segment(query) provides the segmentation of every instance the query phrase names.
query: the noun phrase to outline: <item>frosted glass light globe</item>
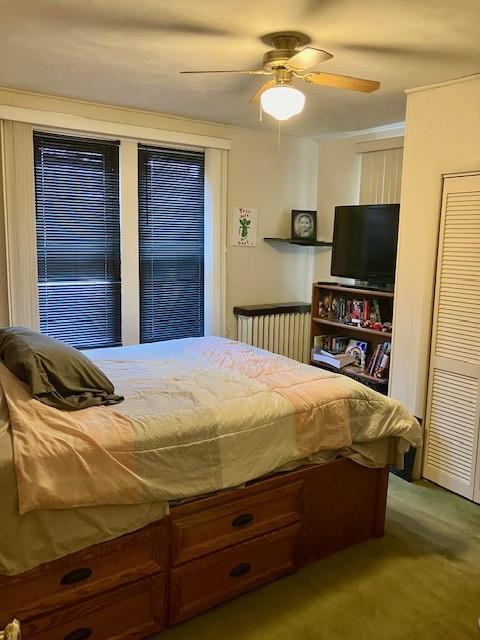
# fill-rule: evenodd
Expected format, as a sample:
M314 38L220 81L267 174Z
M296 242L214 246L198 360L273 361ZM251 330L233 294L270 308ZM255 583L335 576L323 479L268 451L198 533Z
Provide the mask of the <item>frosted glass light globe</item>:
M297 89L289 86L277 86L264 91L261 95L261 106L264 111L278 120L286 120L299 113L303 110L305 102L305 97L303 93Z

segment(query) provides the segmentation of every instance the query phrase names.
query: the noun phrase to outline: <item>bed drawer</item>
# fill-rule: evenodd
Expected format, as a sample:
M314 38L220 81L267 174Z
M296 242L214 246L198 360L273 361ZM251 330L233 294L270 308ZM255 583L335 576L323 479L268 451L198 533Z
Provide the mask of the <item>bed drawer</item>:
M171 577L170 624L175 624L211 607L289 573L295 571L295 538L300 525L292 525L271 533L237 545L231 548L187 563L172 570Z
M40 616L21 625L24 640L117 640L141 638L163 628L165 624L165 573L138 581L132 584L109 592L99 597L89 599L75 606L62 609L47 616Z
M11 577L0 576L0 624L14 616L20 619L43 613L46 609L76 602L81 599L142 577L154 574L165 568L168 550L167 543L167 526L165 520L140 530L72 554L26 573Z
M300 503L299 496L302 482L294 482L268 492L260 492L249 496L246 490L246 496L233 499L227 494L221 494L217 497L218 505L211 498L212 506L208 507L201 501L172 508L172 564L176 565L221 549L290 524L300 520Z

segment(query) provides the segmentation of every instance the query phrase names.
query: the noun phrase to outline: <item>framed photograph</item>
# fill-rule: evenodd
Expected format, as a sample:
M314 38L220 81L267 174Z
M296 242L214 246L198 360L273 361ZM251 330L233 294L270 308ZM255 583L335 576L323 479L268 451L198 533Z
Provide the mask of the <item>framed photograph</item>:
M291 231L291 240L308 241L316 241L317 237L317 212L308 210L292 210Z

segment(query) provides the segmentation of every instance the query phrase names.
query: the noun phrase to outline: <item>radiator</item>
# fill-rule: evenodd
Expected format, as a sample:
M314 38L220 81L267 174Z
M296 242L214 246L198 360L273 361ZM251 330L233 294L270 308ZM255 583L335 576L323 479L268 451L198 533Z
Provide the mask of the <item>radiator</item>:
M305 363L310 363L310 303L277 303L266 305L253 305L233 308L237 319L237 339L242 342L280 354Z

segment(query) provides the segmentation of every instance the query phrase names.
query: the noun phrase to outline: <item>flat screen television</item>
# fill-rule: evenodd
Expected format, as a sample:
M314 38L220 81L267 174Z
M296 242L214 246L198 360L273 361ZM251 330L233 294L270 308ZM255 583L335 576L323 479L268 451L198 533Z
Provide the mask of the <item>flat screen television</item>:
M352 278L376 284L392 284L395 278L395 274L399 213L400 204L381 204L374 205L340 206L335 207L335 213L331 270L332 275Z

